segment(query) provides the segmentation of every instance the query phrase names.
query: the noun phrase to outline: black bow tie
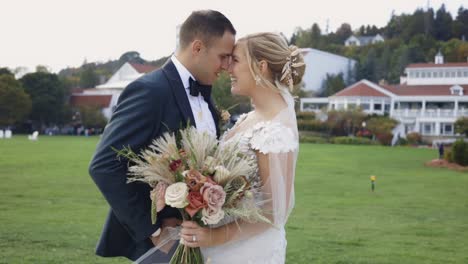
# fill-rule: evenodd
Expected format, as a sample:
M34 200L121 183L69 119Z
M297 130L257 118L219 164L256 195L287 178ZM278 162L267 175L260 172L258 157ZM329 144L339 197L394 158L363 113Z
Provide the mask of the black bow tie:
M189 80L189 87L190 95L194 96L198 96L200 94L203 96L204 100L208 102L211 96L211 86L209 85L203 85L194 80L190 77Z

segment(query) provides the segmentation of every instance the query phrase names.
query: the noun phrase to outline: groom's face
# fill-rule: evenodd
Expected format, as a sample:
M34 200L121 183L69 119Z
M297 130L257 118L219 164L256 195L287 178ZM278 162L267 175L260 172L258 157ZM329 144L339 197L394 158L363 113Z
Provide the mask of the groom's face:
M200 52L198 60L198 73L196 77L198 81L202 83L207 85L211 85L216 79L221 72L228 69L232 52L234 47L235 40L235 36L227 30L221 38L216 38L212 39L210 45L206 46L206 44L201 52Z

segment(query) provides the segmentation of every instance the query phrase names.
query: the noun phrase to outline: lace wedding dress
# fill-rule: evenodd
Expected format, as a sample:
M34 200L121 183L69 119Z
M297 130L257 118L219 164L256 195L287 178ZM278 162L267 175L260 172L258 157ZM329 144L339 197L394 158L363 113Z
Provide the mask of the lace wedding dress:
M206 264L280 264L285 263L287 241L284 226L294 205L294 183L295 169L298 152L298 132L293 97L285 90L282 95L288 106L281 110L273 119L266 122L257 123L251 126L242 125L247 118L247 114L240 117L233 128L224 134L221 140L221 145L234 141L241 150L248 155L256 156L257 152L261 153L263 159L267 159L267 166L257 167L257 172L252 181L259 189L258 196L259 205L268 214L264 215L274 224L258 223L250 223L237 221L238 227L229 242L219 246L206 248L201 248ZM171 241L178 240L180 227L176 228L167 228L161 235L161 242L138 259L135 263L141 264L146 263L153 263L152 258L162 247ZM230 224L234 219L225 218L214 227Z
M271 212L268 218L273 221L273 226L269 224L240 222L237 232L231 241L220 246L205 248L201 248L207 264L250 263L259 264L263 263L274 264L285 263L286 247L287 243L284 226L294 205L294 182L295 168L298 151L298 135L293 96L286 92L281 93L288 106L282 110L270 121L257 123L241 130L239 126L246 120L247 115L241 116L234 127L223 136L222 141L227 142L235 139L243 151L249 155L254 155L258 152L265 154L268 160L268 168L260 168L263 174L257 173L255 181L260 182L263 200L268 202L262 204L262 208L266 211Z

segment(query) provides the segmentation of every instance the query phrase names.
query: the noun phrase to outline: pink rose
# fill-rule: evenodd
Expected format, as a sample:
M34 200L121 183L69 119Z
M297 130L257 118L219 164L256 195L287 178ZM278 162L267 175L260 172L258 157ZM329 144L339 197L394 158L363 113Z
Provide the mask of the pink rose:
M151 200L156 203L157 211L158 212L160 212L165 206L165 194L166 188L169 186L164 182L160 181L152 191L151 190L150 196Z
M215 211L219 211L225 202L226 194L222 186L214 184L210 182L206 182L202 188L201 187L200 192L203 196L203 198L207 205L210 209Z
M201 209L205 207L206 207L206 203L204 202L202 194L199 192L191 191L193 192L189 192L188 199L189 204L185 209L186 212L193 218L194 215Z

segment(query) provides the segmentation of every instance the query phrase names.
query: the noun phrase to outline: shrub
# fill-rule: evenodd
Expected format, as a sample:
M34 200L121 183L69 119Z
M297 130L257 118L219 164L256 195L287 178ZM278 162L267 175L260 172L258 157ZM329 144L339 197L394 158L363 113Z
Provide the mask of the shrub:
M397 145L401 145L404 146L408 145L408 140L404 138L399 138L398 143L397 141Z
M331 143L335 144L339 144L358 145L371 145L375 144L375 142L367 138L359 137L335 137L330 140Z
M298 126L298 130L303 131L314 131L321 132L326 131L326 125L320 121L318 120L298 120L297 122Z
M304 135L300 135L300 137L299 139L301 143L314 143L321 144L328 143L326 139L322 137L316 136Z
M459 139L453 144L452 149L452 155L451 153L454 162L458 164L463 166L467 166L468 164L468 145L463 139Z
M381 133L376 135L377 140L383 145L387 145L387 146L391 145L393 137L393 134L391 133Z
M298 112L296 115L297 119L300 120L315 120L316 116L314 112Z
M408 143L412 145L419 144L422 142L422 138L420 133L416 132L410 132L412 133L408 133L406 136Z
M452 149L451 148L447 148L444 153L444 160L448 161L448 162L452 163L454 162L452 153Z

